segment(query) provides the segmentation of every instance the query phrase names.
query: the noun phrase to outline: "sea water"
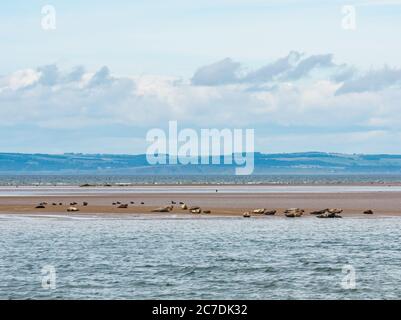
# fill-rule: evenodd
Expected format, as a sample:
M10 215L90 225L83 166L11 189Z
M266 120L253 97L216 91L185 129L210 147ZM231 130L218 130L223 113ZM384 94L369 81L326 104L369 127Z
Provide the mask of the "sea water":
M288 219L280 217L243 218L195 217L142 217L58 216L0 215L0 299L385 299L401 299L401 218L396 217L325 219L306 217L299 219ZM43 280L47 275L46 270L54 270L53 285L47 287ZM350 275L353 283L349 286Z
M244 176L226 175L131 175L115 175L99 174L95 175L81 174L73 174L69 175L59 174L45 175L47 174L0 174L0 186L31 186L35 185L46 186L74 186L87 184L94 185L119 185L123 184L130 185L146 185L169 184L173 185L192 184L213 185L218 184L222 185L227 184L281 184L285 185L300 184L360 184L401 183L401 174L294 174L251 175Z

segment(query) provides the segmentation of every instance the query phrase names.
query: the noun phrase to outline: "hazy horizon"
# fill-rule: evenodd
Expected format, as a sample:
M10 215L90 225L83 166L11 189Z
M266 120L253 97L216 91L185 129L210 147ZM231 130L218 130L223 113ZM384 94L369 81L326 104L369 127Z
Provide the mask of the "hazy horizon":
M102 155L125 156L146 156L146 153L96 153L76 152L72 151L68 152L57 153L35 152L36 153L24 152L6 152L0 151L0 155L10 154L29 155L48 155L52 156L65 155ZM256 151L252 153L257 154L265 155L284 154L318 154L341 155L382 155L397 156L401 156L401 152L399 153L353 153L331 152L320 151L312 150L307 151L279 152L264 152ZM193 157L205 157L209 156L209 157L213 156L214 157L218 156L222 157L226 154L218 154L216 155L198 155ZM171 153L167 153L164 155L178 155ZM229 153L225 155L230 155Z

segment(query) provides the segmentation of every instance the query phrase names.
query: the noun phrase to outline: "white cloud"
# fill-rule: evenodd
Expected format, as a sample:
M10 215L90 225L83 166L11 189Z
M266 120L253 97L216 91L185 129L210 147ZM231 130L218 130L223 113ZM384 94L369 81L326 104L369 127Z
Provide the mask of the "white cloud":
M275 81L292 81L300 79L307 76L313 71L317 69L323 69L333 67L340 68L343 66L338 66L332 62L333 58L331 54L313 55L305 57L302 53L296 51L292 51L286 56L278 59L268 64L257 69L246 72L240 72L242 68L241 64L228 58L206 66L201 67L197 70L192 78L193 85L204 85L209 86L230 84L239 83L263 83Z
M15 72L2 81L5 86L1 89L5 90L8 86L11 90L16 90L32 85L38 81L40 77L40 73L34 70L30 69L26 69L24 70L20 70Z
M206 127L242 127L255 128L257 133L292 139L296 151L299 139L307 141L315 136L317 140L327 138L347 139L348 144L359 144L358 135L346 136L343 131L360 132L366 146L366 139L381 139L398 130L401 123L401 116L398 111L401 92L398 86L398 70L386 68L375 73L369 72L364 75L348 65L334 65L330 55L303 58L293 52L287 56L259 69L260 73L250 72L240 75L231 84L232 76L218 74L237 70L238 66L227 60L225 68L201 75L208 85L201 85L202 81L198 82L166 76L142 76L123 77L115 75L105 66L94 72L87 72L82 66L69 71L61 71L54 65L18 71L0 78L0 122L3 128L27 125L50 130L94 130L100 137L114 141L113 134L101 132L108 128L112 132L114 126L125 126L145 129L165 126L169 120L178 120L181 127L201 128ZM335 73L353 70L341 80L332 78ZM295 128L303 134L290 135L287 131ZM206 78L212 73L214 81Z
M240 63L232 61L229 57L210 65L204 66L197 70L192 78L192 83L195 85L221 85L226 84L235 83L239 81L238 76L238 72L241 65Z
M344 82L342 86L338 89L337 94L341 94L348 93L357 92L378 91L395 85L399 87L401 83L401 69L385 67L378 70L372 70L358 77Z

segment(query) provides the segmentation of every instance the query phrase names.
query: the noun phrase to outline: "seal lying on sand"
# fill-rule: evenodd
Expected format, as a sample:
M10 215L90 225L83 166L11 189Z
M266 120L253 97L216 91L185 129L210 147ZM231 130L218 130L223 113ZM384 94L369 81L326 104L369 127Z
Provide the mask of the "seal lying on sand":
M172 205L170 206L161 207L151 210L151 212L169 212L173 210L173 206Z
M304 211L303 209L297 208L291 208L286 210L285 209L284 213L286 217L294 218L295 217L301 217L303 215Z
M373 212L370 208L369 210L366 210L362 213L365 214L373 214Z

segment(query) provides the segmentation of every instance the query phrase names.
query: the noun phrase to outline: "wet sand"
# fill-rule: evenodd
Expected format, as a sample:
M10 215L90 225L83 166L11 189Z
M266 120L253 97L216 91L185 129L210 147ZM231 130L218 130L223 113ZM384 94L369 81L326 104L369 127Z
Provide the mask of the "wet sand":
M179 202L183 202L190 206L199 206L204 210L211 210L211 214L203 215L232 216L242 215L246 211L251 211L258 208L265 208L269 210L277 210L276 216L284 216L283 211L288 208L297 207L305 210L305 217L310 216L308 212L328 208L340 208L344 209L342 217L353 216L373 217L384 216L401 216L401 192L397 191L389 192L356 192L346 193L330 192L322 193L318 192L296 193L208 193L143 193L104 193L100 190L95 194L60 195L6 196L0 196L0 214L7 214L90 214L119 215L142 214L150 215L154 214L161 215L181 214L189 215L189 211L180 209ZM153 213L150 211L158 207L170 205L171 201L175 201L174 209L168 213ZM80 212L68 213L67 209L72 202L78 202L73 206L78 208ZM128 204L128 208L121 209L111 203L118 202ZM35 209L35 206L42 202L47 202L46 209ZM366 215L362 212L368 209L374 210L374 215ZM83 202L88 202L88 206L83 206ZM251 214L255 216L260 216L260 214ZM54 207L52 203L58 203Z

